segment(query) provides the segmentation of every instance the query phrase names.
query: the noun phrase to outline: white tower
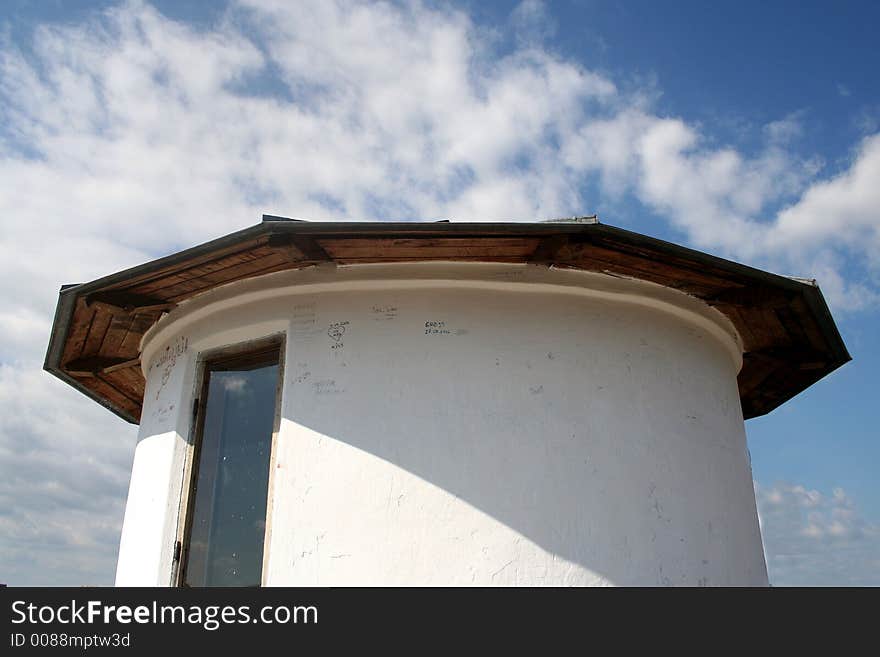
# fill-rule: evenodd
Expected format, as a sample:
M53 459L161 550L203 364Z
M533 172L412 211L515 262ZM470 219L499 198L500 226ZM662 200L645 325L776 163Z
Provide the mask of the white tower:
M63 288L46 368L140 427L117 570L120 585L570 585L766 585L767 581L743 420L769 411L849 359L816 284L784 278L590 221L536 224L381 224L305 223L267 217L258 226L96 282Z

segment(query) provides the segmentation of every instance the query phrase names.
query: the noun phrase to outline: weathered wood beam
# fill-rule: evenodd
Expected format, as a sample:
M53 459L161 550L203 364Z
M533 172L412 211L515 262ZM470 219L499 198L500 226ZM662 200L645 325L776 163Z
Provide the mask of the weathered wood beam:
M270 247L285 251L288 253L292 261L297 262L307 261L310 262L328 262L334 260L318 242L315 238L306 235L286 234L275 234L269 236L268 243Z
M764 287L736 287L725 289L704 298L707 303L714 304L726 304L749 307L759 306L769 308L782 307L788 305L793 297L793 293Z
M88 308L100 308L116 314L128 314L159 310L169 310L176 307L176 303L153 297L122 291L107 291L90 294L85 301Z
M755 356L765 357L784 362L790 363L792 367L801 370L810 370L824 368L828 362L827 354L808 347L772 347L744 353L744 358L752 358Z
M79 376L93 377L103 373L104 374L123 369L140 365L140 358L130 359L94 356L90 357L82 358L71 361L64 366L64 370L70 375Z
M537 247L527 261L532 264L552 265L559 260L563 250L569 243L569 235L555 235L548 237L544 237L539 243Z

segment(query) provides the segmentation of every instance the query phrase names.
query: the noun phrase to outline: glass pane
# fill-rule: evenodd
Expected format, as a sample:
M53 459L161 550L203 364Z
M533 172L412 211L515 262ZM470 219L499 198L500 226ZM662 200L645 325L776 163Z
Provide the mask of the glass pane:
M270 454L278 379L277 351L272 362L268 365L265 358L257 364L229 366L208 365L207 398L198 459L185 577L185 586L260 586L263 554Z

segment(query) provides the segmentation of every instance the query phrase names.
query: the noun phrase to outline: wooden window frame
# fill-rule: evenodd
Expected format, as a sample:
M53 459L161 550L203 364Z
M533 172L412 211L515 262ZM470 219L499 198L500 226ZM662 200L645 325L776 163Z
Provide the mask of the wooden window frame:
M237 365L259 363L262 357L277 353L278 375L275 397L275 409L270 447L267 499L260 587L265 586L271 534L271 518L273 502L273 488L278 435L280 429L281 409L283 393L286 335L282 333L200 352L197 361L189 436L187 441L178 518L178 525L172 561L171 585L175 587L189 587L185 583L187 561L191 536L197 478L207 403L210 368L220 365ZM267 363L276 361L266 359Z

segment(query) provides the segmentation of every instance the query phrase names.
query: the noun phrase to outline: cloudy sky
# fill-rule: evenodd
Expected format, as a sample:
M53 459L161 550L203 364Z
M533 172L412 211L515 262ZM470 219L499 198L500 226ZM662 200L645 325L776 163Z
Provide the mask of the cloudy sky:
M782 273L818 278L855 360L773 413L747 423L766 554L772 584L880 584L880 443L876 426L880 356L880 61L874 30L880 18L878 3L736 2L729 3L628 1L381 3L265 0L197 1L5 0L0 8L0 581L12 584L112 584L136 430L40 370L60 284L87 281L258 222L262 212L309 219L531 220L597 213L603 221Z

